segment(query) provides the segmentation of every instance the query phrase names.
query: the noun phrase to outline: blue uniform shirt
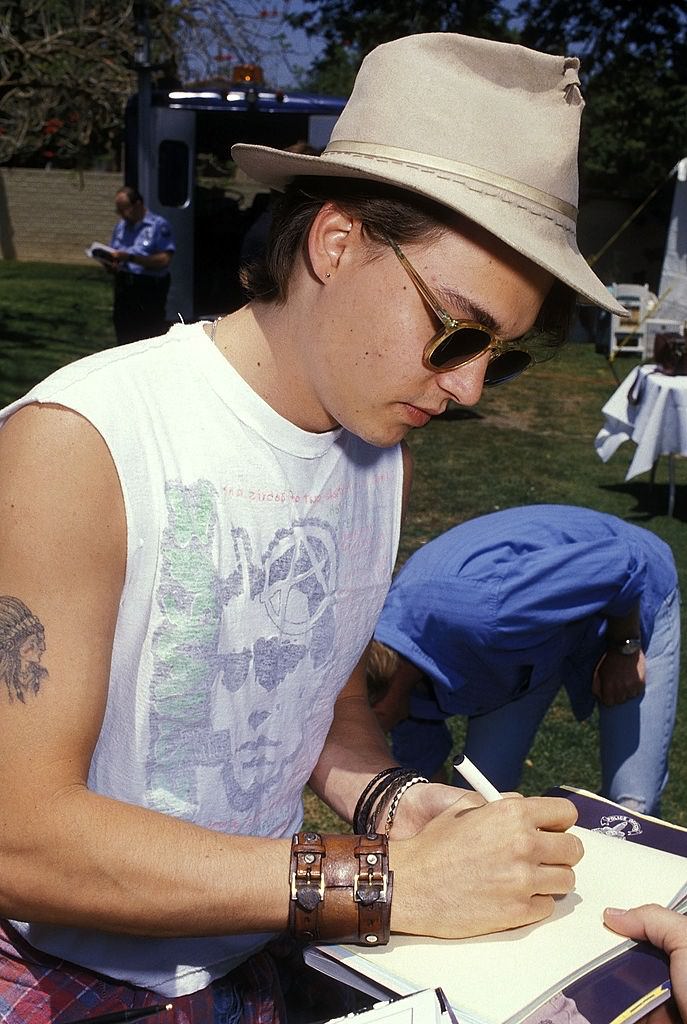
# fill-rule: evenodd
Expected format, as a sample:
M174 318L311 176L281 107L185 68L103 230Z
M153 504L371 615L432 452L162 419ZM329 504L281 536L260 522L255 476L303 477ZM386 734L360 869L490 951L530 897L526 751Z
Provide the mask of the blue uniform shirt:
M498 708L559 671L577 717L587 717L593 706L590 684L594 664L604 649L605 616L624 616L640 600L643 647L649 643L657 610L678 583L671 549L651 532L609 515L576 506L534 505L505 510L465 522L437 537L412 555L394 579L374 635L421 669L432 683L433 694L412 696L410 713L421 718L443 718L455 714L474 715Z
M123 218L116 224L112 234L111 246L116 249L124 249L135 255L153 255L160 252L175 252L175 245L170 225L164 217L146 210L144 217L134 225ZM168 268L156 270L145 268L135 263L127 262L122 266L124 270L130 273L155 277L161 277L170 273Z

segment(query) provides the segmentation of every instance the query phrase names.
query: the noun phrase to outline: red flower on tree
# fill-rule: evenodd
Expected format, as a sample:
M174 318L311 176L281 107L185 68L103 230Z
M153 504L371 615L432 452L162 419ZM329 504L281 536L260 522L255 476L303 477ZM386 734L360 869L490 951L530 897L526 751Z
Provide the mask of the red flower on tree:
M63 127L64 122L58 118L52 118L45 122L42 128L42 133L48 136L53 135Z

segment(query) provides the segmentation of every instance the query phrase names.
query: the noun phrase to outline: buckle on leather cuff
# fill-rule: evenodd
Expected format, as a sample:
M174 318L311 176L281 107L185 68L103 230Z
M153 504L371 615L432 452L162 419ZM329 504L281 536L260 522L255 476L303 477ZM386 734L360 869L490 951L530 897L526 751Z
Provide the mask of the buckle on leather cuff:
M293 860L290 891L291 899L296 901L303 910L311 913L324 898L325 886L323 865L324 847L320 834L315 833L301 833L294 837L292 852Z
M375 902L387 902L387 881L388 873L382 871L382 856L369 853L359 857L366 862L367 869L364 873L359 870L355 875L353 889L355 901L368 905Z
M312 832L295 833L292 840L289 912L289 924L292 935L311 941L338 942L355 942L365 945L385 944L389 939L393 876L389 869L388 838L378 835L322 835Z

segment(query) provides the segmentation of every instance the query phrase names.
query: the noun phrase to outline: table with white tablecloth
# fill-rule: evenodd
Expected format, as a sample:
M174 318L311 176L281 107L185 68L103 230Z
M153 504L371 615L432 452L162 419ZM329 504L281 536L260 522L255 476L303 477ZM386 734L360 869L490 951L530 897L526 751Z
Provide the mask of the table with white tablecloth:
M674 455L687 455L687 376L672 377L662 373L654 366L647 364L636 368L626 377L603 407L604 425L596 436L595 447L600 458L606 463L625 440L632 440L637 447L625 477L628 480L644 472L653 472L661 455L669 456L669 515L673 514L675 493Z

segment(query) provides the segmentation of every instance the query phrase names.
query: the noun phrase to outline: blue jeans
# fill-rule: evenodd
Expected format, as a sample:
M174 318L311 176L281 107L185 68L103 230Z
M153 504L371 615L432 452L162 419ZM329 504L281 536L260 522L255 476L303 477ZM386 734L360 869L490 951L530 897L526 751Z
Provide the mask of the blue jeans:
M668 755L675 719L679 679L680 645L680 595L676 590L668 596L657 614L651 639L646 652L646 687L643 696L614 707L599 706L599 719L602 795L641 813L658 814L661 797L668 779ZM522 696L486 714L468 717L465 753L500 790L515 791L520 782L523 764L542 720L562 685L557 673ZM452 739L445 721L409 718L392 729L393 753L401 764L418 770L429 777L442 767L452 748ZM590 658L592 664L603 651L602 643ZM551 779L552 786L566 782L561 779Z

